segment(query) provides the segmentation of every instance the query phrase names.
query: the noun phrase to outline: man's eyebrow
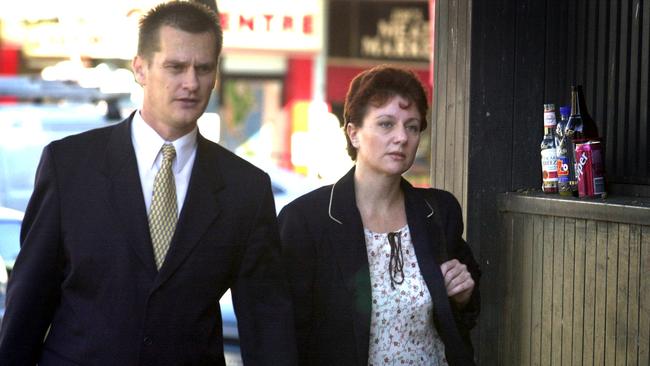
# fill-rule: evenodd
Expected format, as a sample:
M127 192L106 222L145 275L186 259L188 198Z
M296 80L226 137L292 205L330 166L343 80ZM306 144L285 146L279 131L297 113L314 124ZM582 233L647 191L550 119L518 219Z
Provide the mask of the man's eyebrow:
M200 67L216 67L217 63L215 62L202 62L204 63L199 62L198 64L197 62L195 66Z
M187 65L188 63L184 61L178 60L170 59L168 60L164 60L163 63L165 65Z

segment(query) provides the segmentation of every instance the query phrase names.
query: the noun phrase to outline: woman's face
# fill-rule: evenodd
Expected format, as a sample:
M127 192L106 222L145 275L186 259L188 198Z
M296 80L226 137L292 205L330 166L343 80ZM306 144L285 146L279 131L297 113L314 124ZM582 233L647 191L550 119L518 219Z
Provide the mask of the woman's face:
M410 168L414 160L420 138L421 116L414 103L410 103L401 96L394 96L386 102L383 106L377 107L369 105L360 128L348 122L346 129L353 146L357 149L357 168L362 169L369 169L379 174L388 176L401 175Z

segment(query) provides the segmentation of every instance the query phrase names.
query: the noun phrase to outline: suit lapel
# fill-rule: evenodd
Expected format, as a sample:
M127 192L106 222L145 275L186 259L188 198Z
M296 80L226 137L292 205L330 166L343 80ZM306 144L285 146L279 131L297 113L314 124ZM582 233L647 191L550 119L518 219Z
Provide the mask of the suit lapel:
M402 188L405 194L405 203L408 223L412 241L421 273L426 283L433 301L434 311L434 319L439 324L437 328L440 336L445 344L447 356L453 364L468 364L467 352L457 327L440 268L440 264L446 260L446 244L444 229L436 223L441 221L434 215L440 215L435 202L429 202L422 196L406 181L402 179Z
M182 263L199 242L204 233L219 215L220 209L218 192L223 187L223 183L218 174L219 170L217 159L217 152L211 150L210 143L198 133L197 142L197 152L188 187L186 198L179 216L175 234L172 240L166 259L161 268L155 284L154 289L166 281Z
M109 204L119 225L123 228L128 243L142 263L156 280L153 290L170 277L199 241L203 233L219 214L218 198L217 194L223 183L215 172L219 171L215 152L210 150L210 144L199 133L197 144L197 153L188 188L186 198L167 257L159 272L155 266L147 216L135 154L131 140L131 117L115 127L110 138L102 169L106 179Z
M101 168L106 177L109 206L114 210L114 217L122 228L128 242L144 266L154 275L157 271L155 266L148 227L147 215L134 151L131 139L131 124L133 115L126 120L115 126L111 135L103 164Z
M368 361L369 331L371 316L371 291L369 267L365 242L364 230L360 214L356 205L354 185L354 167L334 185L330 193L329 228L330 241L343 279L346 287L350 293L354 312L354 328L359 360Z

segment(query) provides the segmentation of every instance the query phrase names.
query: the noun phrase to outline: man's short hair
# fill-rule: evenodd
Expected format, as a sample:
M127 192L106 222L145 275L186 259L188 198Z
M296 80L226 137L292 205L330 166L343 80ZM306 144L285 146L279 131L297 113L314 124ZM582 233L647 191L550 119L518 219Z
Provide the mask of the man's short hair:
M169 26L176 29L191 33L198 33L209 32L215 35L216 43L216 57L218 58L222 50L223 34L218 14L205 5L190 1L172 1L157 5L145 14L140 20L137 54L141 57L150 60L154 53L160 50L160 29L164 26Z

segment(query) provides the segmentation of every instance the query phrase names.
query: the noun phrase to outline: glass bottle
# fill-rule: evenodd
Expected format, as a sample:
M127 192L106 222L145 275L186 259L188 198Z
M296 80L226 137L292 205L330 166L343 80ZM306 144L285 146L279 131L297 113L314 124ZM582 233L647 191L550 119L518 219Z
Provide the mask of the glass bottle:
M557 153L555 133L556 125L555 104L544 104L544 136L541 145L541 156L542 174L543 178L542 183L542 191L545 193L558 193Z
M581 85L576 85L571 87L571 113L565 129L565 134L574 144L582 143L591 140L598 140L598 129L596 124L588 112Z
M556 131L556 148L557 162L558 188L559 194L563 196L572 196L576 190L577 187L575 179L575 160L573 143L565 134L565 129L567 125L570 114L571 108L570 106L560 106L560 120L557 124Z

